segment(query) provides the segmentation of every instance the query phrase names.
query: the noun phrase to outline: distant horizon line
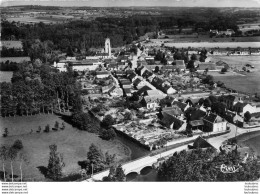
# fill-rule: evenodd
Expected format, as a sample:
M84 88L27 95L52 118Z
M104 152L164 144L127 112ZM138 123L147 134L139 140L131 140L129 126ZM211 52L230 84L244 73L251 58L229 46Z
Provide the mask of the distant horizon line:
M136 5L130 6L73 6L67 5L69 6L63 5L64 6L52 5L43 5L37 4L19 5L6 5L8 6L2 5L0 3L0 7L23 7L30 6L47 7L82 7L99 8L115 8L113 7L120 8L127 8L136 7L140 7L159 8L157 7L161 8L165 7L166 8L176 8L174 7L181 8L240 8L249 9L251 8L260 9L260 7L253 7L255 6L250 7L246 7L240 6L237 7L233 6L221 7L211 6L213 7L207 6L164 6L166 5L162 6L140 6Z

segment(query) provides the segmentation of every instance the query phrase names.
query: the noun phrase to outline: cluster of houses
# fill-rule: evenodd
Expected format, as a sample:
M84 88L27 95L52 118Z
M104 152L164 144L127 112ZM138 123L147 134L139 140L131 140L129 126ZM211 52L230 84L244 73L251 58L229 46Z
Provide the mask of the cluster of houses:
M260 106L251 104L249 101L241 99L239 96L229 95L224 91L214 93L214 89L208 90L205 85L201 83L202 77L191 74L186 70L186 66L184 60L173 60L172 53L167 55L167 64L162 64L149 55L145 49L143 51L137 50L137 54L133 55L125 50L123 55L120 55L120 50L117 57L111 55L110 47L108 47L106 52L101 52L94 56L90 56L83 60L77 60L74 58L69 58L54 65L61 71L66 71L69 66L74 70L80 72L77 80L81 83L82 95L90 100L101 98L113 99L118 98L129 101L133 101L142 107L135 111L142 111L146 112L146 119L149 123L144 123L134 120L116 125L116 129L127 135L138 142L151 148L158 144L161 139L173 137L173 134L187 132L187 130L194 131L198 130L202 132L213 133L218 133L227 131L227 122L244 122L244 115L247 111L252 115L259 116ZM210 107L206 107L198 101L202 98L207 98L214 94L222 97L222 101L227 105L226 116L224 119L211 111ZM219 71L224 68L229 69L229 65L221 60L216 63L210 62L202 62L196 61L194 64L197 69L197 75L203 75L198 72L213 71ZM184 85L187 89L180 89L180 85ZM189 132L184 134L187 135L193 134Z

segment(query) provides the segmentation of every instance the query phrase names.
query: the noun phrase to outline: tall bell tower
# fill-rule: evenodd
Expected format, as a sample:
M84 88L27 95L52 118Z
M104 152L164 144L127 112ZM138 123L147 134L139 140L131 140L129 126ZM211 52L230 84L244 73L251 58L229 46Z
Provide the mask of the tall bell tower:
M108 38L106 38L105 43L105 53L108 53L109 57L111 57L111 48L110 39Z

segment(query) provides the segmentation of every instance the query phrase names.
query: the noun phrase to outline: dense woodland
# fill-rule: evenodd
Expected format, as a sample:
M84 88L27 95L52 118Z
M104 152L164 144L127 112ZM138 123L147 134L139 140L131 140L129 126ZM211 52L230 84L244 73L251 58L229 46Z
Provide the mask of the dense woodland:
M61 73L56 70L48 65L42 64L38 59L32 64L28 63L24 63L17 66L18 69L14 72L12 79L12 83L7 83L5 82L1 83L1 115L5 117L6 116L25 115L29 115L41 113L52 113L55 111L62 111L69 110L75 104L75 100L77 100L80 93L73 73L71 72Z
M42 42L48 42L52 45L51 49L58 51L67 52L69 47L76 52L83 53L89 50L89 48L99 48L104 46L104 41L106 37L110 37L112 46L115 47L122 46L128 44L149 32L157 32L160 30L171 29L177 29L177 33L182 33L184 28L191 28L193 32L207 32L211 29L216 29L220 30L233 29L236 33L238 28L236 24L240 17L239 15L222 12L218 9L209 8L203 11L193 10L185 10L181 13L177 12L166 12L163 14L158 16L142 15L136 15L126 18L109 18L101 17L91 21L77 20L59 24L49 24L39 23L35 25L11 23L7 21L2 21L1 36L3 40L23 40L24 55L27 56L30 54L28 50L36 39L40 40ZM14 53L6 50L2 51L2 56L14 56ZM23 53L16 53L18 57ZM156 38L156 33L154 33L154 38Z

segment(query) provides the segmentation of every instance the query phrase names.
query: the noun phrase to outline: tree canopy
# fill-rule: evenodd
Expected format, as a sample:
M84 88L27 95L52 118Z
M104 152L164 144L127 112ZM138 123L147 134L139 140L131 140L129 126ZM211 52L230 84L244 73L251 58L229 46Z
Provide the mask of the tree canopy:
M109 175L108 176L103 178L103 181L108 182L122 182L126 181L126 176L123 169L121 164L119 165L115 167L116 166L111 166L109 171Z
M111 155L107 152L106 151L105 156L102 152L96 145L92 144L91 145L89 148L89 150L87 153L87 160L79 161L78 164L81 168L86 170L88 174L99 172L105 169L106 168L108 168L114 163L115 159L115 155Z
M260 179L260 168L258 159L254 158L250 158L243 164L243 159L240 155L239 152L235 151L228 153L217 153L212 149L202 150L198 149L190 152L184 151L179 152L181 153L176 153L171 157L163 163L158 172L158 181L179 181L183 182L188 181L252 181ZM232 173L223 173L220 168L222 164L229 166L240 166L238 172Z

